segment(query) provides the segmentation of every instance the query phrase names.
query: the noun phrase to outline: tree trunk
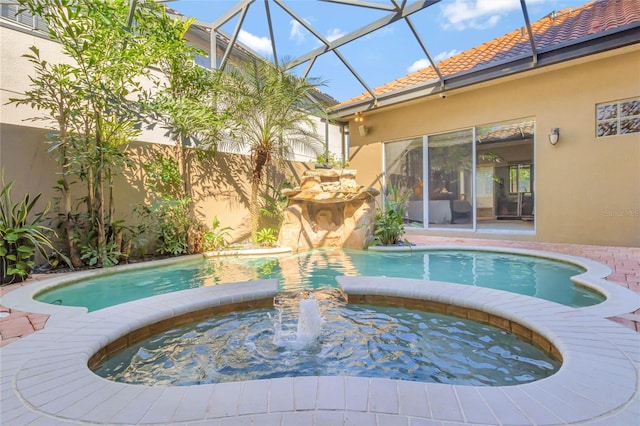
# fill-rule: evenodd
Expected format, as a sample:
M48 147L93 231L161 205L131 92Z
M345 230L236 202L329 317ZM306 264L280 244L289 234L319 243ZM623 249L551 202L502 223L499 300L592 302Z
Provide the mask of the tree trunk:
M115 221L114 216L115 218L115 207L113 186L113 175L111 174L111 170L109 170L108 176L109 192L109 196L108 215L106 219L106 223L111 224Z
M90 225L92 228L95 224L95 211L96 211L94 198L95 198L94 166L94 164L87 164L87 198L86 202L87 208L87 212L89 215L90 221ZM90 133L90 129L87 124L85 127L85 134L88 139ZM88 150L92 149L91 148L89 141L87 141ZM87 114L89 113L87 110Z
M257 150L252 154L254 158L254 167L252 175L251 184L250 212L251 220L251 235L252 243L257 246L258 245L257 236L260 225L260 208L258 201L259 188L262 178L262 172L264 167L267 163L269 157L267 152Z
M178 197L183 198L187 196L187 188L184 163L184 154L183 139L182 135L179 135L174 149L176 162L178 166L178 170L181 180L181 185L180 187L181 193Z
M259 230L260 220L260 214L258 204L258 196L259 186L260 182L253 177L251 183L250 206L251 232L251 239L253 245L258 246L257 235Z
M104 151L102 145L100 128L101 124L100 115L96 113L98 116L96 122L96 147L98 151L98 157L99 159L96 172L95 183L96 194L95 201L97 233L97 239L98 263L103 266L106 255L106 239L104 206Z
M191 181L190 155L190 151L186 147L182 147L182 168L181 173L183 185L184 196L192 199L191 205L193 210L194 206L193 205L193 197Z
M69 254L69 258L73 267L80 267L83 263L74 241L74 225L72 217L72 200L70 191L70 187L66 173L67 172L63 172L61 181L62 183L62 193L63 223L63 227L65 234L66 242Z
M62 154L62 162L61 166L62 172L61 184L62 188L61 195L61 205L63 221L63 226L69 258L73 267L80 267L83 263L78 251L74 242L74 225L72 217L72 201L68 176L69 165L70 161L67 155L67 148L64 146ZM66 142L66 127L62 121L60 124L61 134L61 139Z
M103 177L103 172L99 170L96 174L96 209L97 239L98 261L101 265L104 264L106 252L106 232L105 227L104 204Z
M87 212L89 216L89 223L92 228L95 224L95 214L96 210L95 203L95 195L96 191L95 186L94 168L92 164L87 167L86 179L87 181L87 193L86 206Z

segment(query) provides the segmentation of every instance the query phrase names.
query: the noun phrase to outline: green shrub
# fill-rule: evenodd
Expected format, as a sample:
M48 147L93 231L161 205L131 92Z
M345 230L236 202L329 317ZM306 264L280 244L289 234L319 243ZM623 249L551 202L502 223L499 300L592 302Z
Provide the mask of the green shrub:
M190 207L191 200L189 198L175 199L165 198L153 203L148 206L144 206L140 212L142 219L143 225L140 230L140 234L150 233L154 238L157 245L156 250L157 254L179 255L189 253L189 230L199 228L200 224L196 217L192 213Z
M33 199L27 193L21 201L14 203L11 196L11 192L14 181L5 184L3 172L1 181L2 185L0 193L0 283L6 283L25 280L35 265L34 257L38 253L47 259L47 250L56 251L48 234L56 235L53 230L45 226L39 224L48 210L48 206L42 211L36 213L33 210L41 194L36 195Z
M203 247L204 251L215 251L224 249L228 247L230 243L229 240L231 237L230 231L234 229L230 227L222 227L217 216L213 218L212 229L204 233L203 238Z
M401 240L405 232L404 217L406 208L405 204L410 193L400 195L396 188L391 185L387 185L387 193L382 208L378 208L376 213L374 225L374 240L377 245L395 245L401 242L407 244L407 240Z
M324 166L327 166L331 168L343 168L342 160L334 155L333 153L329 152L327 157L327 152L323 152L317 156L316 160L316 164ZM344 167L348 167L349 165L348 161L345 161Z
M263 228L258 231L257 236L257 241L261 246L266 247L272 247L276 245L278 239L278 235L279 231L275 228Z
M276 222L276 226L279 227L284 219L284 212L288 205L289 198L283 195L283 190L292 188L293 186L291 182L287 179L280 183L278 186L267 184L267 191L262 196L262 206L260 209L260 213L267 218L271 219Z

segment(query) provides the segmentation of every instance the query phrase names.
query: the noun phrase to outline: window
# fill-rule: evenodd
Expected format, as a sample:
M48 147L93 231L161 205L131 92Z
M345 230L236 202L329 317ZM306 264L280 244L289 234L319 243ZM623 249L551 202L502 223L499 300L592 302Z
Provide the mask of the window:
M18 5L10 4L4 4L0 6L0 15L5 18L19 23L34 29L45 32L47 31L47 26L43 19L38 16L32 16L29 12L25 11L18 13L19 7Z
M196 55L195 58L195 63L200 66L207 69L211 69L211 62L209 57L208 56L200 55Z
M602 137L627 134L632 133L640 133L640 98L624 100L599 104L596 105L596 127L597 137Z

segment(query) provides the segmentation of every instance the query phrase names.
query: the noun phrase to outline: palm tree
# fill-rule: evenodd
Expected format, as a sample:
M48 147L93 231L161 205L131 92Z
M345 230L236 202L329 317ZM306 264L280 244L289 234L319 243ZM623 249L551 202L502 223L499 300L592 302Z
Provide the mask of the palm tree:
M280 67L269 62L256 60L233 74L230 102L234 104L235 126L231 143L247 149L250 154L252 169L250 180L251 184L250 205L252 243L257 244L256 238L260 223L260 207L258 203L258 195L265 167L274 161L293 159L294 152L313 154L314 158L322 150L321 140L316 131L312 115L322 112L324 108L313 98L319 84L307 79L294 76L285 71L285 66Z

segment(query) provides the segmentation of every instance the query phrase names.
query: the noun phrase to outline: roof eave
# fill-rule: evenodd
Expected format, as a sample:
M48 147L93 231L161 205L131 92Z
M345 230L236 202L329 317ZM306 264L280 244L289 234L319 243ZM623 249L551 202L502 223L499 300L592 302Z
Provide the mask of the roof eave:
M358 112L386 107L451 90L457 89L532 70L620 48L640 42L640 21L605 32L545 48L539 49L537 53L537 61L534 66L531 54L523 55L507 59L503 61L465 71L445 77L444 87L439 79L432 80L378 95L374 105L373 98L368 98L358 101L330 110L330 117L334 119L343 119Z

